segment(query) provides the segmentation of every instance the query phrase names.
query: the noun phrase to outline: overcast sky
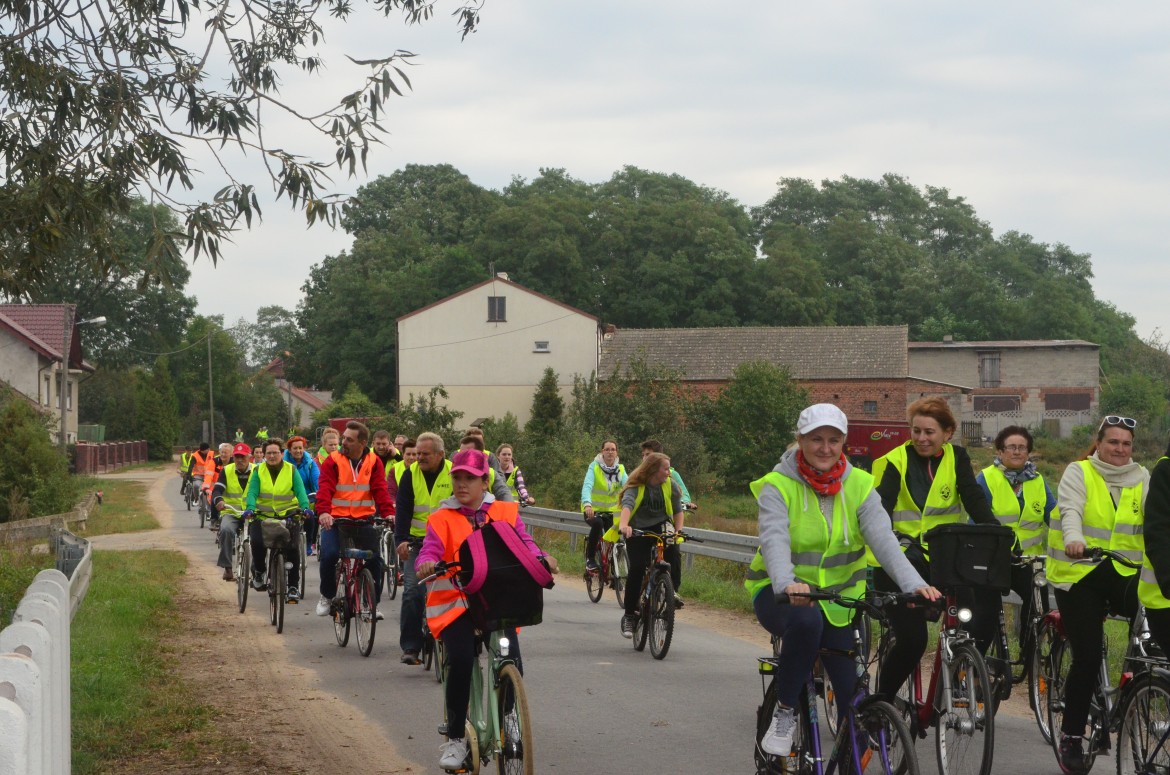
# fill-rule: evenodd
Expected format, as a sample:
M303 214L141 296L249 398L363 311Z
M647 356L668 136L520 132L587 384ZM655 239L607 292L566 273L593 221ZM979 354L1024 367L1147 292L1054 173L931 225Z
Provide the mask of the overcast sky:
M415 52L412 93L391 100L387 144L371 152L368 176L339 182L344 192L409 164L452 164L481 186L499 190L517 175L532 179L542 167L560 167L588 183L604 181L625 164L681 176L728 193L748 207L765 202L782 176L828 179L904 174L915 186L937 185L965 198L998 234L1012 229L1092 255L1097 295L1135 317L1139 335L1170 331L1168 236L1170 220L1170 3L992 2L975 3L745 0L722 4L694 0L509 2L486 0L479 31L461 43L447 3L422 27L406 28L400 21L364 16L330 34L326 75L285 89L290 99L337 94L353 84L342 51L361 60L403 49ZM188 287L203 314L223 314L230 323L267 303L296 308L310 266L352 244L345 232L303 227L303 217L268 197L263 224L237 236L218 269L199 259ZM281 122L282 144L294 147L293 125Z

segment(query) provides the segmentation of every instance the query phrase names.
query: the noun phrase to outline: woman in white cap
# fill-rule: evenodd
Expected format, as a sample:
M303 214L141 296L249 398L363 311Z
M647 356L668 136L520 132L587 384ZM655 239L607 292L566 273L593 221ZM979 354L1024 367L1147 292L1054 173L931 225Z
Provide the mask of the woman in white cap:
M803 410L797 421L796 445L785 452L772 472L749 485L759 504L759 549L750 566L745 586L753 597L753 607L763 628L783 639L776 677L777 707L770 727L760 744L769 755L786 756L790 752L797 723L795 706L821 647L852 649L851 610L826 602L815 602L799 595L814 589L833 591L855 598L864 596L867 570L865 550L868 545L904 592L916 592L928 600L937 600L941 594L927 583L903 555L869 473L852 467L843 453L848 428L846 415L833 404L815 404ZM857 683L853 662L843 657L825 657L822 661L844 709ZM776 602L777 593L790 595L786 605Z

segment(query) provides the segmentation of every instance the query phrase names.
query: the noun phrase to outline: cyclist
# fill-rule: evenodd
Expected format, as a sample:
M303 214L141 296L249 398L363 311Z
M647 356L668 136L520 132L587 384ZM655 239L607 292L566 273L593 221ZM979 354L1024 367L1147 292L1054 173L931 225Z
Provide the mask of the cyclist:
M254 465L258 465L264 461L264 454L263 450L264 448L262 444L257 444L252 448L253 462Z
M611 528L613 523L612 514L618 510L619 504L618 493L627 482L627 472L618 459L618 448L615 440L608 439L603 442L601 450L586 470L581 493L581 505L585 521L590 525L590 531L586 546L586 565L588 570L597 570L597 550L602 533ZM599 511L604 513L595 516Z
M263 538L262 521L264 517L279 517L298 507L307 512L310 508L303 482L292 464L283 459L283 445L279 439L269 438L263 444L264 462L256 467L248 482L246 498L246 515L259 514L260 518L250 521L249 535L253 556L253 587L258 590L265 587L266 551ZM299 533L301 528L299 520L293 520L290 530L290 540L281 553L292 566L288 573L288 603L299 602L300 569L299 556Z
M426 532L427 520L430 514L439 508L441 501L452 496L451 462L445 459L443 438L434 433L424 431L417 439L417 461L409 467L400 479L396 502L395 543L403 568L403 588L400 615L400 646L402 650L401 663L409 665L420 665L419 653L423 645L422 630L425 598L423 589L418 585L414 566Z
M310 501L314 500L318 486L320 468L312 457L306 453L307 439L301 436L293 436L288 440L283 459L293 464L301 478ZM315 552L318 539L318 521L316 516L305 516L304 527L306 534L306 554L311 557Z
M670 472L670 477L679 488L681 493L681 501L683 510L679 515L677 522L679 530L682 530L686 510L697 509L697 504L692 501L689 491L675 468L671 465ZM684 602L678 594L681 584L682 565L681 560L681 552L676 551L671 554L671 574L672 584L675 594L675 609L684 607ZM653 438L643 442L640 446L643 461L649 454L656 452L664 454L662 444Z
M209 469L209 474L205 479L204 487L210 508L209 528L213 531L218 531L220 524L220 515L212 492L216 483L223 477L223 470L232 466L233 450L233 445L225 442L220 444L218 449L219 455L213 459Z
M260 444L261 445L268 440L269 435L268 430L266 425L262 425L256 432L255 437Z
M338 450L340 441L340 433L335 429L330 427L323 431L321 438L321 446L317 453L316 459L319 466L334 452Z
M374 452L382 463L384 467L386 475L389 476L391 466L402 459L401 453L391 442L390 434L384 430L379 430L374 433L372 447Z
M235 441L237 445L244 442L245 438L244 433L241 427L237 427L235 434Z
M821 647L852 650L852 612L836 604L799 597L799 593L814 589L837 592L850 597L864 596L867 571L865 547L869 546L902 592L914 591L930 601L940 597L902 553L869 473L852 467L843 453L848 428L846 416L837 406L820 403L805 408L797 419L796 448L787 450L772 471L749 485L759 504L759 548L751 563L745 583L760 624L773 635L783 638L776 679L778 706L761 746L769 755L786 756L790 752L797 723L795 706ZM855 663L849 658L825 656L822 660L833 686L842 698L851 697L856 683ZM777 604L774 593L794 595L786 606Z
M681 491L669 476L670 460L662 453L650 453L628 477L619 494L621 508L618 531L627 538L627 550L629 563L627 592L624 599L625 611L620 624L621 633L624 638L632 638L642 581L656 547L656 540L642 536L631 538L633 528L661 534L680 527L683 510L681 504ZM671 555L678 552L678 545L668 541L664 555L670 562Z
M981 487L976 482L969 456L963 447L949 443L958 424L944 398L934 396L917 399L908 409L912 439L874 462L872 473L883 507L890 516L894 532L899 534L906 557L922 577L929 577L929 549L923 535L936 526L964 521L964 512L977 524L998 524ZM896 639L878 676L877 692L892 696L907 679L927 648L927 623L924 609L897 607L889 610L889 620ZM1000 600L999 593L994 589L964 590L958 592L960 604L973 610L993 610ZM974 617L970 628L979 648L985 651L994 638L997 622L996 618ZM901 588L887 570L878 566L874 571L874 585L880 591L897 591Z
M237 443L233 450L233 465L221 469L212 491L212 501L217 513L220 513L218 566L224 569L223 578L226 582L235 580L232 568L235 550L235 543L242 519L235 513L221 514L225 505L232 507L237 513L245 510L246 493L252 471L252 466L249 459L251 450L246 443Z
M215 453L211 451L209 442L202 442L198 451L192 455L190 474L193 480L197 482L201 492L201 497L205 498L209 490L205 485L207 477L214 472Z
M391 499L396 501L399 484L403 474L418 458L416 440L412 438L402 439L400 450L402 451L403 459L395 463L391 468L388 478L388 488L390 492Z
M525 480L521 471L515 463L513 455L513 448L511 444L504 443L497 448L496 455L500 462L500 470L511 493L513 500L528 505L532 505L536 502L527 489Z
M1056 602L1073 656L1065 684L1064 711L1059 748L1059 763L1066 773L1086 772L1083 738L1092 696L1097 686L1103 646L1104 618L1110 610L1131 620L1138 612L1137 572L1111 561L1094 564L1075 562L1083 557L1087 546L1114 549L1134 561L1142 561L1145 498L1148 492L1149 471L1131 459L1136 420L1110 414L1101 420L1094 443L1085 459L1068 464L1058 486L1059 522L1053 522L1048 539L1047 579L1055 589Z
M178 472L181 476L180 494L182 494L187 483L190 479L190 470L193 460L193 451L191 446L185 446L183 452L180 457Z
M372 519L378 514L389 514L391 506L383 467L375 454L366 447L369 432L365 424L350 420L341 438L341 449L332 453L322 466L318 484L317 505L322 532L320 538L320 597L316 610L318 616L329 614L330 602L337 593L335 572L340 553L341 542L338 530L330 528L335 517L362 520L368 524L355 528L347 528L347 537L352 537L355 547L373 552L373 557L367 564L375 580L375 599L380 602L383 582L382 561L379 545L379 536ZM384 619L383 614L376 609L377 620Z
M474 449L465 449L456 453L451 463L450 474L453 485L453 496L442 501L439 508L428 518L425 538L416 560L416 571L419 576L431 575L438 561L457 562L459 548L477 527L492 521L502 520L513 526L530 551L554 573L557 567L555 559L543 553L528 534L515 503L497 501L488 490L490 466L484 452ZM471 679L476 647L475 629L467 610L467 599L451 583L437 580L428 593L426 599L428 624L434 636L442 638L447 658L447 674L445 692L449 738L441 747L440 767L454 771L463 765L469 753L469 745L464 737L454 735L464 730L471 689ZM516 630L512 628L507 631L511 645L510 654L521 665L520 649Z
M995 516L1000 523L1012 527L1016 535L1016 550L1025 555L1041 555L1046 553L1048 526L1056 508L1056 498L1030 458L1034 445L1032 434L1024 426L1012 425L1004 428L995 436L994 445L997 453L991 465L985 468L975 478L981 486ZM1023 601L1017 618L1021 633L1033 614L1031 609L1033 580L1031 567L1012 566L1011 587ZM989 610L975 611L976 618L998 618L999 601ZM1048 609L1046 586L1041 592L1043 605Z
M1147 621L1152 635L1164 654L1170 654L1170 446L1151 471L1145 510L1145 520L1143 566L1139 576L1138 591L1140 603L1145 606Z
M497 500L506 502L514 500L506 481L506 477L495 467L489 462L489 489ZM460 441L460 451L471 449L486 453L482 434L467 434Z

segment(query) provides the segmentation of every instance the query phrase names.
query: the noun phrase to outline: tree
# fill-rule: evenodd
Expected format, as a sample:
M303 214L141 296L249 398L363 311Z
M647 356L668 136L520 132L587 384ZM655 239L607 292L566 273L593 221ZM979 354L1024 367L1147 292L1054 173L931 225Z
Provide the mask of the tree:
M180 243L217 261L220 241L260 212L254 184L230 172L240 167L227 152L260 156L277 194L304 212L308 223L337 220L340 200L326 189L331 171L354 174L384 130L385 100L411 85L402 67L414 55L403 51L373 59L349 59L362 72L336 103L324 107L287 101L280 88L291 75L314 75L325 65L318 51L329 16L343 24L354 10L349 0L312 0L297 4L272 4L251 0L177 0L171 4L138 0L97 0L93 3L1 1L0 9L0 93L7 119L0 123L0 146L4 151L0 190L0 249L8 260L0 274L0 291L17 297L51 271L51 258L67 241L86 234L94 262L110 252L109 214L128 214L136 191L149 191L152 203L165 203L181 214L182 229L155 223L146 272L151 279L161 276L162 261L178 258ZM312 159L280 144L276 116L314 133L336 149L332 159ZM185 201L174 187L191 192L201 176L187 155L194 146L214 156L223 187L210 199ZM435 6L422 0L374 0L368 5L386 15L400 12L408 25L429 20ZM476 29L480 5L470 1L454 11L464 36Z
M137 429L136 438L143 438L147 441L149 455L152 460L170 460L173 455L173 448L179 439L180 421L178 402L170 377L165 358L160 358L154 369L149 373L142 371L136 372L137 384L136 418Z
M351 384L345 390L341 397L334 400L317 412L313 413L312 419L315 425L320 426L327 425L330 418L352 417L361 418L381 418L391 413L387 409L368 398L356 385Z
M529 438L549 438L555 436L561 429L563 424L564 402L559 391L557 373L551 368L546 368L534 394L530 419L526 424L525 431Z
M5 429L0 439L0 494L0 521L64 513L73 507L77 494L76 486L69 474L67 462L50 440L50 430L54 424L49 416L39 414L21 397L4 387L0 391L0 426Z
M294 313L279 305L267 305L257 309L257 321L253 323L241 317L233 327L231 333L245 354L248 364L258 368L271 362L274 358L282 356L292 348L297 337L297 331Z

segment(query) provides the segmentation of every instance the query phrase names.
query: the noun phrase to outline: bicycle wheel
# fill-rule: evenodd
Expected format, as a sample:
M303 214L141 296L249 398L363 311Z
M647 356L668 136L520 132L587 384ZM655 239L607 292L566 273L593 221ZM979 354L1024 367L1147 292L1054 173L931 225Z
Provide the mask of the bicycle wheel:
M994 717L992 713L992 688L985 664L972 642L961 642L951 648L952 656L948 667L950 675L950 697L935 697L939 713L936 725L936 749L940 775L990 775L992 765L994 742Z
M336 588L337 592L331 604L331 613L336 641L339 647L345 647L348 643L350 632L350 620L348 584L345 574L344 563L339 561L336 571Z
M306 592L307 566L307 538L303 523L299 531L298 550L299 576L300 581L298 591L297 600L304 600Z
M434 646L432 650L434 661L434 674L436 682L441 684L445 681L447 670L447 665L445 647L440 637L434 640Z
M812 753L811 742L813 735L810 728L806 693L802 693L801 708L797 715L798 721L798 729L794 739L793 752L787 756L778 756L766 753L760 745L771 725L777 704L775 682L769 684L764 694L763 702L757 709L757 725L754 755L757 775L813 775L815 771L815 758Z
M633 631L633 645L635 650L640 652L645 649L650 628L648 623L650 607L650 599L644 598L640 609L636 612Z
M674 598L673 588L668 573L657 573L654 579L650 600L649 637L651 654L655 659L662 660L667 654L671 644L675 619Z
M587 569L584 572L584 578L588 597L591 602L596 603L600 601L603 591L604 586L600 571L591 571Z
M184 488L183 495L187 509L189 512L192 508L192 499L190 493L190 488L186 486Z
M241 539L237 543L235 563L235 568L237 588L237 601L240 614L245 612L251 579L251 554L250 543Z
M200 530L205 526L205 520L207 516L207 506L204 498L200 497L200 504L198 512L200 521Z
M1124 694L1118 714L1121 720L1118 735L1117 760L1117 775L1150 775L1170 772L1170 679L1163 672L1146 672L1134 678L1135 684Z
M358 649L361 656L368 657L372 650L376 627L376 602L374 581L371 573L368 568L363 568L356 579L356 609L354 613Z
M384 561L384 594L388 600L395 600L398 589L398 558L396 552L388 543L383 555Z
M287 576L283 554L278 550L272 550L269 556L269 586L269 590L271 622L276 628L278 634L282 633L284 620L284 611L287 586Z
M624 599L628 574L628 559L625 543L620 541L614 544L610 575L619 607L624 609Z
M1065 686L1072 659L1071 649L1065 637L1061 636L1054 640L1046 661L1048 673L1047 706L1045 712L1052 746L1059 762L1059 747L1064 711Z
M422 647L420 653L420 658L425 671L430 671L434 660L435 644L435 640L424 622L424 634Z
M534 762L530 713L526 692L518 669L513 664L506 664L498 671L497 708L500 721L497 762L498 774L503 775L534 775Z
M1054 677L1052 661L1053 651L1064 640L1054 621L1043 619L1038 624L1033 634L1030 664L1028 671L1029 699L1038 728L1046 743L1052 743L1052 733L1049 724L1049 706L1051 699L1050 694L1054 685Z
M904 719L895 707L889 703L870 696L863 701L857 709L854 717L859 768L858 773L889 775L918 775L919 769L912 736ZM852 749L848 749L840 771L845 772L851 770Z
M838 706L836 693L828 677L824 672L819 657L813 671L817 675L816 684L818 696L824 707L823 719L826 728L832 736L836 736L838 729Z

